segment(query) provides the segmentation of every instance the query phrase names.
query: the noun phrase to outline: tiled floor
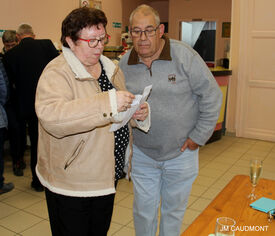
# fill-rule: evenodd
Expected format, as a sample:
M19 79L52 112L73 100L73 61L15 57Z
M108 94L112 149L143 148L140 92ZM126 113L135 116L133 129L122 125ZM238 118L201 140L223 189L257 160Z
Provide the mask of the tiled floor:
M256 140L224 136L221 140L205 146L200 150L200 170L199 175L194 183L186 212L182 226L182 232L189 225L223 188L231 179L235 174L248 174L248 168L249 160L256 157L264 160L263 172L262 177L275 180L275 173L274 169L275 163L275 143ZM5 163L5 177L7 182L12 181L15 185L15 189L11 192L6 194L0 195L0 236L16 235L31 236L47 236L51 235L44 193L37 193L30 189L30 179L31 173L29 168L26 169L23 177L15 177L12 172L11 162L7 156ZM132 211L133 194L132 189L132 183L122 179L119 184L115 200L114 212L111 227L107 236L135 236L134 229ZM28 154L25 159L29 162Z

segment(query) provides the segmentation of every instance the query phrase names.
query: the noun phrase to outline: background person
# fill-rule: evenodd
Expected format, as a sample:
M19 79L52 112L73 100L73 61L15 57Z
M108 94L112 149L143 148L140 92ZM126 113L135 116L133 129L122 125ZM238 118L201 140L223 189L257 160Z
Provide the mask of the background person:
M26 146L26 128L24 124L20 118L19 120L19 114L18 107L15 102L17 101L15 88L11 82L10 82L8 87L9 91L9 97L5 107L7 112L8 120L8 135L10 147L10 153L12 158L13 166L13 171L14 175L19 176L23 176L23 170L26 166L24 159L24 153ZM17 45L18 43L17 35L15 30L6 30L2 36L2 40L4 45L3 50L3 55L8 51Z
M7 127L8 122L4 106L7 100L8 93L7 84L8 82L4 67L0 58L0 195L8 192L12 190L14 187L13 183L4 183L4 179L3 175L4 169L3 148L4 150L4 138L5 130Z
M2 36L2 41L4 46L1 53L1 57L9 50L18 44L18 40L16 36L16 31L14 30L5 30Z
M43 187L40 182L35 172L35 168L37 161L37 152L38 130L38 122L34 107L37 82L45 66L54 58L59 55L51 40L45 39L40 39L42 40L35 39L35 35L31 26L27 24L21 24L17 31L17 36L19 40L19 44L4 54L3 60L9 80L11 84L10 86L14 88L14 94L17 119L20 124L21 131L20 132L21 137L23 140L25 136L26 126L28 129L28 134L30 138L31 148L31 164L32 178L31 187L36 191L43 191Z
M164 25L160 23L159 14L152 8L146 5L142 5L133 11L130 17L130 30L134 48L125 54L119 64L125 75L127 89L134 94L140 93L145 86L152 84L152 90L148 100L151 110L151 126L149 132L145 133L136 129L133 130L134 146L131 175L134 186L134 203L133 207L136 236L152 236L156 234L158 218L158 208L161 200L161 214L159 230L159 236L179 236L183 218L192 184L198 173L198 147L206 142L211 135L218 119L222 98L221 92L215 80L206 65L197 52L182 42L170 39L164 36Z
M134 95L126 91L123 73L111 60L102 55L104 47L108 40L106 29L107 20L105 14L100 10L92 8L83 7L74 10L65 18L62 24L62 54L48 64L39 80L36 96L36 110L39 120L39 136L37 174L41 182L46 188L46 197L52 233L59 236L63 235L100 236L107 235L112 215L115 190L114 186L115 180L119 179L124 166L124 157L126 149L130 142L130 129L127 125L114 132L109 131L112 123L120 121L119 117L123 118L123 111L130 108ZM147 104L135 116L141 123L145 125L148 112Z

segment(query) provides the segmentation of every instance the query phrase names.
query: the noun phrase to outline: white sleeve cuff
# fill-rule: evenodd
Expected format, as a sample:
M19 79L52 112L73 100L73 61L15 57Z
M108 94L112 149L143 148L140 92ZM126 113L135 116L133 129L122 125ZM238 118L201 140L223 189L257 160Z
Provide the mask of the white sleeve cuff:
M111 111L114 117L118 112L117 111L117 105L116 90L114 89L112 89L108 91L109 93L109 97L111 109Z
M121 122L123 120L124 116L124 113L126 112L118 112L117 109L117 103L116 90L114 89L112 89L107 92L109 92L109 96L110 104L111 108L112 116L115 122Z

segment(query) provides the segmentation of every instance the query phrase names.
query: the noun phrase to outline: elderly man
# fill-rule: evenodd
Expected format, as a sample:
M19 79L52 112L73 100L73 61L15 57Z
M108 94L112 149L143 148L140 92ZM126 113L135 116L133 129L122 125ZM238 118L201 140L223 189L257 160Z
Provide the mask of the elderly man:
M134 94L139 94L145 86L152 84L152 90L148 100L151 110L151 128L147 134L134 128L134 146L131 175L134 186L134 223L137 236L152 236L156 234L158 218L158 209L161 200L161 214L159 230L159 236L179 236L185 210L192 185L198 173L198 153L200 145L204 145L211 135L213 131L218 118L222 101L222 94L213 76L200 56L193 49L181 42L164 37L164 25L160 23L159 14L152 8L146 5L142 5L133 11L130 17L130 31L133 42L134 48L124 55L119 64L125 75L127 89Z

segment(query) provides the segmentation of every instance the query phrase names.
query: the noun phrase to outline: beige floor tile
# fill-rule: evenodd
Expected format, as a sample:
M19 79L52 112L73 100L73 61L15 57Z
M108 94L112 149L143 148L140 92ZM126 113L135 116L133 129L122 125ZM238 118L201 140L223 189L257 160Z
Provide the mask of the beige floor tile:
M45 220L42 221L30 228L20 233L20 235L25 236L32 236L36 235L43 236L49 236L53 235L51 233L50 225L49 221Z
M8 205L1 202L0 203L0 219L4 218L18 211L19 209L13 207Z
M273 145L271 146L267 144L267 145L256 144L248 151L251 151L255 150L253 151L268 152L268 153L272 150L273 146Z
M112 219L113 222L116 223L123 225L125 225L129 223L129 222L133 220L133 216L132 209L127 208L116 205L114 207Z
M215 179L221 176L225 173L225 170L220 170L208 168L205 167L199 170L199 176L205 176L215 178Z
M261 146L269 148L268 147L274 148L275 146L275 142L264 141L258 140L257 141L255 144L255 146Z
M213 160L214 158L215 160L215 155L210 154L202 152L200 152L199 155L199 160L202 161L208 161L209 162Z
M123 227L123 228L119 230L119 231L112 235L113 236L135 236L135 232L134 229L126 227Z
M265 159L263 162L263 170L267 170L271 172L275 172L275 160Z
M206 146L202 151L201 149L201 153L202 153L215 156L216 155L217 155L223 151L224 151L224 148L221 149L216 147L208 147Z
M264 155L264 156L260 154L261 155L257 155L257 154L253 152L254 153L246 153L243 155L241 157L242 160L246 160L257 159L265 160L263 159L267 158L268 155Z
M254 139L240 138L236 138L236 142L250 144L254 144L258 141Z
M31 213L39 217L46 219L48 219L48 212L46 200L43 200L39 202L32 205L31 206L24 209L25 212Z
M221 191L228 183L228 181L226 180L221 179L219 180L212 185L212 187L220 190Z
M251 160L243 159L239 159L241 160L237 160L234 164L234 166L244 167L248 167L249 169L250 161Z
M187 229L189 225L188 224L184 224L184 222L181 227L181 229L180 233L182 233Z
M234 158L227 156L223 156L223 154L222 154L218 156L217 156L214 161L214 162L223 164L228 166L232 166L239 158Z
M230 147L230 149L229 147L227 151L233 152L241 154L243 154L247 152L249 148L243 149L245 148L239 147Z
M127 227L135 229L134 228L134 220L133 220L128 224L126 225Z
M190 195L188 199L187 208L191 205L193 204L191 203L194 203L198 198L198 197Z
M243 154L244 153L239 153L232 151L229 149L228 149L222 153L218 156L217 155L217 159L219 157L224 158L224 157L237 160L238 159L240 159Z
M197 199L193 204L192 203L188 209L190 209L195 210L200 212L204 210L210 203L213 200L202 198Z
M266 158L270 158L275 159L275 151L271 151L267 156Z
M229 182L237 175L235 173L227 172L222 176L221 176L220 180L223 180L228 183Z
M205 168L215 169L218 170L225 170L229 169L230 166L231 168L231 164L227 163L223 163L216 161L212 161L212 162L206 165Z
M14 236L15 234L15 232L13 232L9 230L8 230L5 228L1 226L0 227L0 235L3 236Z
M3 194L0 195L0 201L4 201L2 200L9 198L18 194L22 192L22 191L15 188L13 190L7 193Z
M118 231L124 227L125 226L112 222L111 223L109 230L107 234L107 236L111 236L115 234L114 233L118 232Z
M6 203L17 208L22 209L23 209L30 206L34 204L42 201L42 199L31 194L25 192L21 192L16 195L3 200L2 202Z
M11 215L0 220L0 225L6 228L15 232L19 233L29 228L42 221L42 219L33 215L26 213L22 211L19 211Z
M22 177L15 176L12 171L13 170L8 170L8 168L6 168L6 164L5 162L5 167L4 172L5 182L14 182L12 181L17 180L21 178Z
M28 188L28 189L23 192L25 192L40 198L42 199L46 199L45 194L45 192L43 191L41 192L37 192L31 188Z
M184 224L188 225L192 223L200 213L200 211L198 211L191 209L187 209L185 212L184 218L183 220L183 224Z
M209 162L210 161L200 160L199 163L199 170L205 167Z
M132 209L133 205L134 196L133 194L129 194L127 197L120 201L117 205Z
M114 203L116 204L127 197L128 195L129 197L130 193L118 191L116 191Z
M32 173L30 168L27 169L25 169L24 172L24 177L26 177L30 178L30 181L32 177Z
M201 195L201 197L205 198L206 199L210 199L211 201L220 193L220 189L215 189L217 188L210 187L206 192Z
M262 151L258 149L251 149L245 153L248 155L251 155L259 157L266 157L269 153L269 151Z
M18 179L14 182L16 182L15 187L15 188L23 191L30 190L31 190L30 183L31 185L31 181L30 178L28 178L23 176L21 177L15 177Z
M207 187L195 184L194 183L192 187L191 194L192 196L196 196L198 197L202 195L208 188Z
M275 175L274 170L270 171L263 169L263 171L261 177L261 178L272 179L270 180L275 180Z
M125 179L121 179L123 180L120 180L118 184L117 189L119 191L130 193L133 193L133 185L132 181L129 181Z
M247 175L249 174L249 166L235 166L231 167L228 171L228 172L232 173L236 175L240 174Z
M253 148L253 144L250 144L241 142L237 142L233 144L232 144L229 149L234 149L249 150L252 146Z
M211 186L216 180L216 178L204 176L201 176L199 175L194 182L194 184L195 184L207 187Z
M223 138L220 140L225 141L236 142L239 138L236 137L229 134L221 137Z

